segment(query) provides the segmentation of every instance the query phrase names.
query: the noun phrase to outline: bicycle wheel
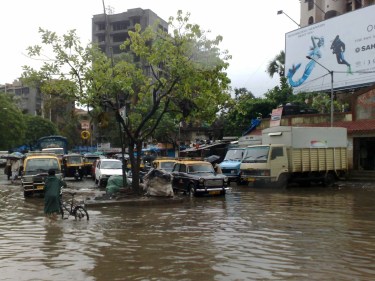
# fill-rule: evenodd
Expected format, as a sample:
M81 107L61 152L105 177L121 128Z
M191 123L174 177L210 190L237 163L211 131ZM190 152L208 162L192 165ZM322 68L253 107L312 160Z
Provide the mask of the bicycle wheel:
M69 215L70 214L66 211L65 213L64 210L65 206L62 204L64 204L61 200L60 202L60 210L61 218L63 219L67 219Z
M82 206L76 206L74 209L73 213L75 217L76 220L81 220L85 218L88 220L89 220L89 216L87 210Z

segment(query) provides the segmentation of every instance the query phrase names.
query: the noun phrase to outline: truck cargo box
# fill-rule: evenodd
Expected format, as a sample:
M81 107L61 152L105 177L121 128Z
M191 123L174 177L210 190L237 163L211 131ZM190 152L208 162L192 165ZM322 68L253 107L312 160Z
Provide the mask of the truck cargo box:
M262 144L281 144L295 148L320 148L347 147L347 129L340 127L302 127L282 126L278 126L265 129L262 132Z
M339 170L346 171L348 166L347 150L346 147L339 147L335 148L291 148L287 149L288 153L289 165L289 172L296 172L337 171Z

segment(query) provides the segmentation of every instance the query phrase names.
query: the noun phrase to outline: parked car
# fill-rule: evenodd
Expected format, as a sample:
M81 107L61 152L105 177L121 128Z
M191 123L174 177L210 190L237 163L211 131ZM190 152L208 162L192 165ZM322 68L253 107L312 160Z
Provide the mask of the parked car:
M107 184L109 177L113 175L122 175L122 161L121 161L117 159L98 159L96 164L95 171L95 183L100 187L105 187Z
M58 156L53 154L47 153L35 153L27 155L24 161L24 166L21 178L21 182L24 194L24 197L29 197L33 195L39 195L43 196L44 192L45 180L48 175L48 169L54 169L57 177L63 179L63 175L61 169L61 165Z
M171 173L172 177L172 187L175 192L181 191L191 196L208 195L225 195L228 188L228 177L220 173L216 173L211 163L207 161L189 160L183 160L175 162L173 169Z
M161 170L160 169L164 170L169 173L172 172L174 164L176 163L176 159L174 158L161 158L153 160L152 164L152 168Z

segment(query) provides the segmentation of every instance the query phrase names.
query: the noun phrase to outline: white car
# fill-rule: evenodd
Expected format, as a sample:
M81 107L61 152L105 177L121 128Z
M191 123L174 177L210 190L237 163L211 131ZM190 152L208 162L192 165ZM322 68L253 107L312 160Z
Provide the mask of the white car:
M95 174L95 183L100 187L105 187L110 176L115 175L122 175L122 161L115 159L101 159L96 163Z

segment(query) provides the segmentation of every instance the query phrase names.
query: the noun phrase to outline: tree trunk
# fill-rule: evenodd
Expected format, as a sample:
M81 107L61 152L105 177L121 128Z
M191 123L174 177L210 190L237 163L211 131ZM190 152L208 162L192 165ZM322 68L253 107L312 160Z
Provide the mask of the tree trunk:
M134 192L140 195L141 195L143 191L139 184L140 178L140 170L141 158L142 144L141 140L136 142L130 142L129 145L129 155L131 163L132 179L132 188ZM137 155L135 157L135 151ZM135 150L133 149L136 148Z

